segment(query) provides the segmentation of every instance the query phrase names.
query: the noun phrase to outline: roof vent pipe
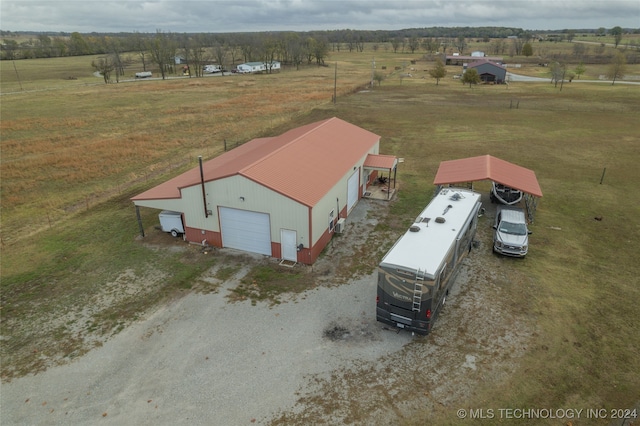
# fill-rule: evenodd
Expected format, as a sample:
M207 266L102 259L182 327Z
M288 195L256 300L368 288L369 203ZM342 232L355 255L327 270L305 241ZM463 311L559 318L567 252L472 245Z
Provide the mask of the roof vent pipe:
M201 182L203 200L204 206L205 218L208 218L208 211L207 206L206 195L204 177L202 158L202 156L198 156L200 172Z

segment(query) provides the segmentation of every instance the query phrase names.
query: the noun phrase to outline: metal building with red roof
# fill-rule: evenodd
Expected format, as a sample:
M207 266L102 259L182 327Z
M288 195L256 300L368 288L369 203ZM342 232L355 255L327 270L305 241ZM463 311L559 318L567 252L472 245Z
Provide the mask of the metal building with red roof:
M182 212L186 240L218 247L227 247L266 255L294 262L312 264L332 237L341 218L346 218L380 170L394 171L398 163L394 156L379 156L380 136L338 118L334 117L293 129L278 136L254 139L132 198L137 208L144 207Z

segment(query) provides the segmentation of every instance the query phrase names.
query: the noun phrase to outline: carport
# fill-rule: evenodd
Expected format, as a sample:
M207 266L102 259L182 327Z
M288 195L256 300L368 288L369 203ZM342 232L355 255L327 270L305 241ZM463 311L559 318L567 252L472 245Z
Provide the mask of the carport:
M441 162L434 181L438 191L445 185L453 186L463 184L469 184L472 189L474 181L490 180L497 183L522 191L529 221L533 222L538 200L543 196L535 174L532 170L525 168L489 155L460 159Z

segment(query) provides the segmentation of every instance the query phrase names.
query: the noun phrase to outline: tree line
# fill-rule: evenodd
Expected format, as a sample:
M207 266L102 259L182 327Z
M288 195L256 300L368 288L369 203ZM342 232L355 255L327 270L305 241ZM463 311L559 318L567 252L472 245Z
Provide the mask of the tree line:
M417 50L425 40L456 40L473 38L484 41L510 38L529 39L535 36L545 39L547 31L538 31L534 34L520 28L498 27L434 27L397 30L342 30L299 32L227 33L165 33L179 45L190 39L191 45L195 42L206 48L242 46L244 50L253 50L260 47L260 40L283 43L283 40L299 39L308 42L312 40L320 45L325 44L337 50L362 51L365 43L390 43L394 50ZM2 38L0 59L9 60L107 54L112 53L114 44L118 44L118 49L124 51L134 51L140 48L141 44L152 41L158 34L140 33L94 33L82 34L78 32L66 33L29 32L18 34L22 37L29 36L29 38L20 42L16 39L18 33L1 31ZM619 26L609 30L602 28L595 30L579 30L584 34L604 35L608 33L618 35L632 30L622 30ZM570 40L575 34L576 30L565 30L548 37Z

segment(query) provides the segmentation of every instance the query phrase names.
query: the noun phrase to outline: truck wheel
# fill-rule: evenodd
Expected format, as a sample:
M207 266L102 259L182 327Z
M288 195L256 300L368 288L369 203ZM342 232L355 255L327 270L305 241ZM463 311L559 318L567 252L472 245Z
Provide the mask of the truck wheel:
M171 233L171 234L173 237L177 237L178 236L178 232L176 230L172 230Z

